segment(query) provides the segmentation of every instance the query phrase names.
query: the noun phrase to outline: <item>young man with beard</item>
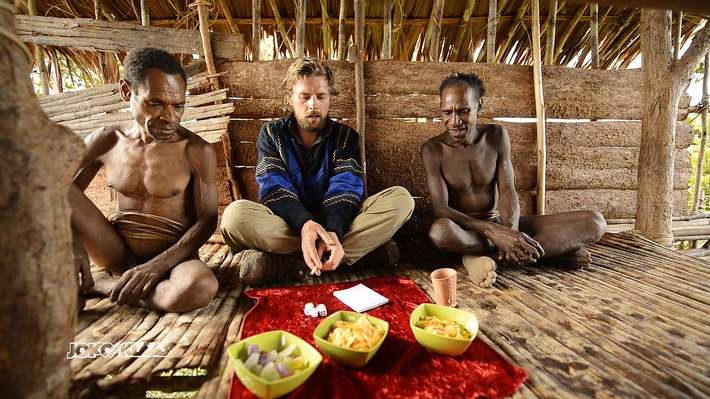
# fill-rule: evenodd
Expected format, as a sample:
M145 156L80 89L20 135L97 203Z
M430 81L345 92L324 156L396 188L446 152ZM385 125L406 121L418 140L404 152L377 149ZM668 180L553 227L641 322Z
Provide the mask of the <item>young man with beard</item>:
M557 257L556 262L582 267L589 263L589 253L581 246L597 241L605 232L606 224L601 214L595 211L580 211L538 216L520 216L518 197L514 187L514 173L510 156L510 144L507 130L503 126L491 124L477 124L477 115L482 109L484 89L480 79L474 74L455 73L446 78L440 85L440 105L445 132L430 139L422 146L421 155L432 207L436 217L430 229L429 236L434 245L444 251L463 254L463 263L473 281L483 287L490 287L496 279L496 263L517 266L532 264L543 258Z
M343 264L349 266L357 263L364 266L392 265L398 261L399 253L392 236L413 212L414 202L407 190L401 187L392 187L371 196L363 201L363 175L356 131L330 118L328 114L334 83L331 69L319 59L307 57L296 60L289 68L283 83L285 95L293 111L291 116L264 124L257 138L258 160L255 177L259 185L260 204L245 200L234 201L223 213L221 229L225 241L240 258L240 277L248 284L262 284L300 279L307 271L315 275L334 270Z
M180 125L185 103L186 75L180 63L166 51L152 48L145 48L130 52L124 61L124 75L119 84L120 97L129 103L134 120L96 130L85 139L86 152L70 190L75 264L80 275L82 290L109 296L119 304L136 305L162 311L185 312L208 305L219 285L213 273L198 257L198 250L214 232L217 222L216 156L212 146L200 137ZM108 184L118 195L117 210L108 220L83 192L94 178L101 167L105 167ZM111 273L99 273L91 278L89 259Z

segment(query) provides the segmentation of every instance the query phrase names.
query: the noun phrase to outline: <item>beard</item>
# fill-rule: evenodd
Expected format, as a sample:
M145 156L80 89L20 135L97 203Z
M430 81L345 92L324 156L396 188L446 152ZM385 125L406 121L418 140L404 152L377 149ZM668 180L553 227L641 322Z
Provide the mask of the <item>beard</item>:
M325 126L327 119L327 115L323 115L319 113L310 113L301 118L302 117L296 117L297 122L300 128L306 131L311 132L318 132L322 131ZM314 123L307 119L312 116L317 116L321 118L318 121Z

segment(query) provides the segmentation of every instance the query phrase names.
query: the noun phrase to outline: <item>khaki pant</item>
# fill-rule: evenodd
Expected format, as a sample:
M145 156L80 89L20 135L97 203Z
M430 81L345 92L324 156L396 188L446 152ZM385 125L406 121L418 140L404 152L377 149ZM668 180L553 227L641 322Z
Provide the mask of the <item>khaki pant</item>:
M415 202L404 187L394 186L368 197L363 203L341 241L345 254L342 263L350 266L363 256L388 241L412 214ZM301 242L300 233L296 234L283 219L276 215L267 206L247 200L237 200L229 205L224 211L220 228L225 242L236 252L251 248L284 255L293 255L301 252Z

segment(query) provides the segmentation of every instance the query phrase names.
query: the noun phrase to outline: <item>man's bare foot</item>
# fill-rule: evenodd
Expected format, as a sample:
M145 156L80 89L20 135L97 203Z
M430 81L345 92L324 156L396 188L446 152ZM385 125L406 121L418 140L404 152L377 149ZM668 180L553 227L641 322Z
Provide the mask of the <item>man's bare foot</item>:
M462 258L463 266L467 269L469 276L473 282L483 288L490 288L496 280L497 275L496 271L496 262L491 258L486 256L464 255Z
M89 288L87 291L82 293L86 296L108 296L115 285L118 279L112 275L108 270L100 268L92 268L92 277L94 281L94 286Z
M580 248L575 251L549 257L544 259L544 263L556 265L563 267L575 269L581 269L589 267L591 263L591 257L589 252L585 248Z

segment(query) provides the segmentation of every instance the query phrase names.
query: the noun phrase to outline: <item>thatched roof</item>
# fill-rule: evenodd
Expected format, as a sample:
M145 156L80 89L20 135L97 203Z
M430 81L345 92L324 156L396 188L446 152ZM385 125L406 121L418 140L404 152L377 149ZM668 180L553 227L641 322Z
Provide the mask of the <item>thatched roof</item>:
M439 57L440 61L466 61L485 62L489 2L482 0L444 1ZM640 9L599 5L599 68L611 69L624 68L640 53ZM426 33L437 0L391 0L393 5L392 56L399 60L422 60L429 45ZM590 4L559 0L556 21L556 39L554 64L589 68L590 36ZM496 62L515 64L531 64L531 13L529 0L498 0L498 24L496 34ZM338 47L338 21L340 0L307 0L307 16L304 48L307 54L333 58ZM244 34L247 52L251 46L252 28L252 2L248 0L212 0L209 9L211 30ZM291 55L277 29L277 13L292 46L296 36L295 17L297 0L262 0L261 9L262 37L273 36L278 48L277 58L285 58ZM192 0L147 0L150 16L150 24L155 26L198 29L198 16ZM383 29L383 0L364 1L365 27L364 42L366 59L377 59L381 58ZM71 18L95 18L94 0L61 1L36 0L37 15ZM140 23L141 15L138 0L101 1L103 20ZM705 24L704 16L684 12L681 37L682 44L688 42L699 28ZM353 1L346 1L346 40L351 44L353 32ZM546 33L550 1L540 0L541 35ZM15 1L20 13L29 14L26 0ZM543 57L548 51L544 36L542 42ZM326 24L322 23L325 6ZM75 58L78 53L69 53L70 57ZM64 54L71 50L61 49Z

